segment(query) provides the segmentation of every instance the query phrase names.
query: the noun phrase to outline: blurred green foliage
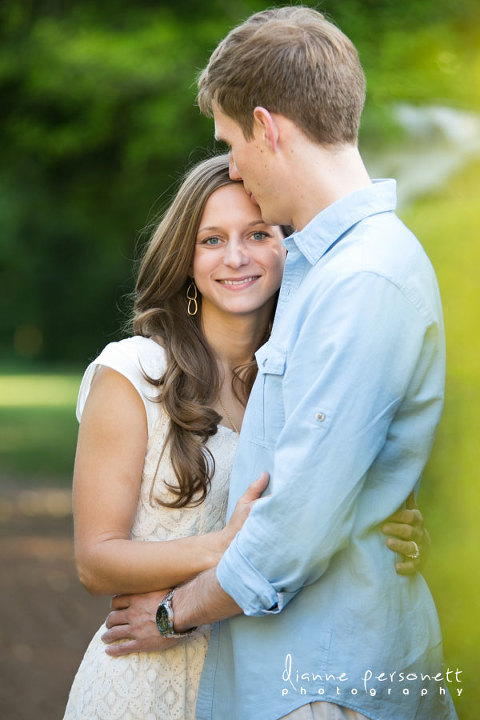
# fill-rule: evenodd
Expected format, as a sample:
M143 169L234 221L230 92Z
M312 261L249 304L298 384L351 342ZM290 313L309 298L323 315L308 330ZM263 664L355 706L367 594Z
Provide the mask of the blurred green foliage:
M4 409L0 406L0 421L1 435L0 439L1 479L10 485L13 479L18 486L45 485L49 486L70 484L72 475L78 426L72 406L65 407L55 406L24 407Z
M480 639L480 575L478 571L479 534L478 527L480 448L478 433L478 409L480 405L480 285L478 281L480 270L480 199L477 191L480 186L480 162L468 168L441 190L421 199L403 214L403 218L421 239L436 269L442 294L447 340L447 375L445 408L431 459L427 467L420 492L419 501L433 539L433 551L425 573L435 599L443 629L445 658L450 667L458 667L463 671L462 680L463 694L455 700L460 720L473 720L478 716L479 690L477 679Z
M69 484L71 480L78 426L74 411L81 375L70 373L1 373L0 378L0 455L1 479L26 479L26 484Z
M0 135L3 149L0 173L0 278L3 311L0 315L0 353L10 360L76 361L83 365L106 341L117 338L128 307L126 296L133 286L132 260L142 229L151 224L173 192L172 188L185 166L202 157L206 148L213 147L211 121L201 117L195 105L195 71L204 66L212 49L229 28L252 12L270 5L259 0L179 0L172 2L106 0L102 3L28 0L4 0L0 5ZM392 0L327 0L319 4L358 44L369 82L369 98L363 126L363 143L386 143L397 131L388 114L388 105L397 100L416 102L447 101L458 106L480 106L480 63L477 50L479 9L475 0L432 0L396 2Z

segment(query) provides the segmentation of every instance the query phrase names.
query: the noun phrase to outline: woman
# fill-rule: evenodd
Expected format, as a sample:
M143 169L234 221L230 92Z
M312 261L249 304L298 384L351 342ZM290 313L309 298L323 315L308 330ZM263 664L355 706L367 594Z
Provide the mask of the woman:
M245 405L256 373L254 353L268 336L285 259L282 228L266 225L240 183L230 181L227 157L215 157L198 164L188 175L154 235L141 264L136 289L132 338L108 345L86 371L79 394L78 415L81 419L74 477L74 502L76 558L80 578L89 591L96 594L140 593L175 586L216 563L244 521L253 502L266 487L267 477L258 478L242 498L230 522L223 528L229 476ZM194 717L196 694L210 629L201 627L191 636L160 653L140 653L118 658L109 657L102 642L103 626L90 644L73 685L64 718L168 720ZM390 539L390 548L411 553L413 543ZM421 539L418 526L415 537Z

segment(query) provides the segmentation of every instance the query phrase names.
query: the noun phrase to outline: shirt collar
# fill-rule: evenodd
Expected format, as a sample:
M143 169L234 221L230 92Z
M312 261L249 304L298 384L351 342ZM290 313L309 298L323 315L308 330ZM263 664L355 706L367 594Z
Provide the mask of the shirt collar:
M360 221L372 215L395 210L396 206L396 181L392 179L386 180L373 180L369 186L353 192L335 202L316 215L303 229L292 234L285 242L287 249L294 243L310 264L314 265L340 237Z

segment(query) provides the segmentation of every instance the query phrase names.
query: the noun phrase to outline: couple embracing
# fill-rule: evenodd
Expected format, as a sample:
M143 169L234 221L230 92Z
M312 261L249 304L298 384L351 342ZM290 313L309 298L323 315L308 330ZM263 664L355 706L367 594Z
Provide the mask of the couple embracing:
M443 404L444 340L440 299L434 272L418 241L395 216L395 181L370 181L356 144L365 93L364 75L354 45L332 24L313 9L294 6L258 12L230 33L218 46L199 79L198 101L201 111L214 117L216 138L228 144L228 155L208 159L189 172L146 250L137 280L132 338L108 345L87 370L80 389L78 414L81 419L74 482L76 552L80 578L92 592L115 595L110 615L91 643L72 687L65 718L263 720L294 719L451 720L456 716L448 691L437 681L442 672L441 638L436 611L426 583L417 571L419 550L425 538L420 515L411 499L429 454ZM387 545L405 557L395 566L381 530L392 535Z

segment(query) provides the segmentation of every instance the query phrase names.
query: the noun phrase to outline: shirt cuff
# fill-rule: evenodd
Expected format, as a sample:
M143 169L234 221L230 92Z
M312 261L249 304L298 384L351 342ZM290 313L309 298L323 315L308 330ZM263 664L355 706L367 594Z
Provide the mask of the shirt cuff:
M272 584L268 581L262 575L240 551L238 545L238 534L224 554L217 567L217 578L223 590L233 598L247 616L260 616L279 613L296 593L278 592Z

